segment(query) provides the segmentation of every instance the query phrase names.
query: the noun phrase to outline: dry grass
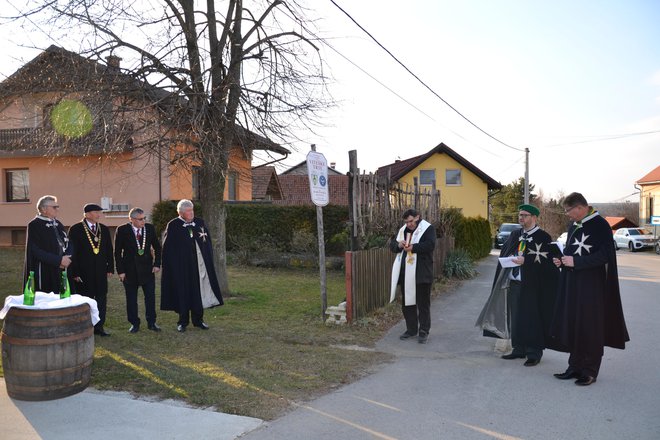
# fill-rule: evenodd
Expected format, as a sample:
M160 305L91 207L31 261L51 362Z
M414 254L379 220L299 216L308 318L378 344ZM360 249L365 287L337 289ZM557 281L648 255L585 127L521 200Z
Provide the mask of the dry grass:
M109 338L96 338L92 386L98 389L127 391L139 395L183 400L192 405L215 408L219 411L270 420L290 408L290 402L306 400L360 377L381 363L388 361L389 356L379 352L346 350L336 347L343 345L372 346L401 316L398 306L389 306L351 326L326 326L321 321L319 277L317 270L264 269L234 266L229 269L230 283L233 293L224 306L205 311L205 320L211 328L205 332L191 326L183 335L175 331L177 315L171 312L158 312L158 323L164 330L160 333L149 332L145 326L136 334L128 334L129 324L126 319L124 290L116 277L111 278L106 328L113 333ZM19 249L0 249L0 301L6 296L21 293L23 251ZM342 272L328 272L328 305L337 304L345 297ZM144 322L144 305L139 303L140 314Z
M351 351L338 349L334 345L372 345L389 325L324 326L321 321L318 270L274 270L230 266L230 284L234 292L224 306L205 311L205 320L212 328L207 332L192 327L182 335L175 331L177 316L171 312L159 312L158 322L164 331L157 334L143 328L138 334L128 334L129 324L126 320L124 292L116 277L111 278L106 328L113 333L109 338L97 338L92 381L92 386L98 389L122 390L142 395L179 399L193 405L213 407L222 412L272 419L287 409L291 401L305 400L358 377L373 366L388 359L381 353ZM20 294L23 255L20 249L0 249L0 282L3 287L0 301L8 294ZM343 273L329 272L328 277L328 304L336 304L344 298ZM139 304L140 314L144 313L143 304Z

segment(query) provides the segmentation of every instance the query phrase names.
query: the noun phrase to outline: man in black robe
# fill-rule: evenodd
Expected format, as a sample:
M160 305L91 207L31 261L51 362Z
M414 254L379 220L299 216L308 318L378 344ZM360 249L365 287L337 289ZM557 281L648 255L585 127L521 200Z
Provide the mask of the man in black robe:
M86 204L83 209L84 217L80 222L71 226L69 230L69 236L73 249L73 261L68 273L71 280L72 292L95 299L98 307L100 321L95 325L94 333L101 336L109 336L104 327L107 307L108 278L114 273L114 265L112 239L108 228L99 222L102 212L102 208L95 204Z
M182 199L177 206L178 217L170 221L167 225L163 245L163 251L161 293L161 310L170 310L179 313L177 331L184 332L192 319L192 325L206 331L208 326L203 320L203 309L224 304L213 262L213 254L210 236L203 220L194 216L194 206L190 200Z
M430 304L430 299L433 280L433 254L436 243L436 234L433 225L422 219L419 213L413 209L408 209L403 214L404 224L390 241L390 251L397 253L392 269L390 303L394 300L397 285L401 286L402 298L402 310L406 324L406 330L400 337L401 341L417 336L418 342L422 344L427 343L431 325Z
M141 208L135 207L129 212L129 218L130 222L118 227L115 236L115 259L118 276L124 286L126 297L127 318L131 325L129 333L138 333L140 326L140 319L138 315L138 289L141 285L144 294L145 314L148 329L159 333L161 329L156 323L155 296L155 274L160 271L161 259L161 245L153 225L146 222L145 212Z
M512 232L500 252L500 257L509 257L519 266L504 269L499 261L491 294L477 322L487 336L510 337L513 351L501 357L508 360L526 357L525 366L537 366L549 341L549 333L555 305L557 285L559 271L553 262L550 247L552 240L549 234L540 228L537 223L540 212L536 206L524 204L519 206L519 222L522 228Z
M576 378L576 385L586 386L596 382L600 367L605 346L621 349L625 349L625 344L629 338L623 314L619 288L616 255L611 229L606 220L590 207L581 193L571 193L563 201L565 213L573 223L569 227L566 244L562 258L552 260L561 270L556 311L552 327L552 336L570 353L567 370L563 373L558 373L554 376L563 380Z
M30 221L27 227L24 272L24 285L27 280L31 270L35 272L35 290L45 292L61 293L62 284L62 271L67 269L71 263L71 250L69 240L62 224L56 219L59 208L56 196L47 195L40 198L37 203L38 215Z

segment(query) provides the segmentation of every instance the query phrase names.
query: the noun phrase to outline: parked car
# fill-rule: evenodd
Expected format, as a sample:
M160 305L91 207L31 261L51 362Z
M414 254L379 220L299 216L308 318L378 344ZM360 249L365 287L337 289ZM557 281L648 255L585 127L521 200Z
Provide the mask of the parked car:
M656 254L660 255L660 238L657 242L656 240L655 246L655 250Z
M651 232L642 228L620 228L613 234L616 249L622 247L626 247L632 252L633 252L647 248L654 248L656 241Z
M567 232L563 232L556 240L556 242L561 244L564 248L566 246L567 236Z
M501 248L506 241L509 237L512 232L523 227L517 223L503 223L497 231L494 243L495 248Z

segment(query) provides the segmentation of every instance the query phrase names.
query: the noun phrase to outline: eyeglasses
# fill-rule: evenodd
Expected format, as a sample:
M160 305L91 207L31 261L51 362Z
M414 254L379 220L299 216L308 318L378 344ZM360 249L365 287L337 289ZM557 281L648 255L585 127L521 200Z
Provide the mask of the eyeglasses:
M141 221L145 221L147 217L145 216L146 217L136 218L138 217L133 217L134 220Z
M577 205L576 205L574 206L573 206L569 208L564 210L564 213L567 214L571 211L577 207Z
M529 217L532 215L528 213L519 213L518 216L521 217Z
M61 207L58 205L47 205L44 207L48 208L50 207L55 209L59 209Z

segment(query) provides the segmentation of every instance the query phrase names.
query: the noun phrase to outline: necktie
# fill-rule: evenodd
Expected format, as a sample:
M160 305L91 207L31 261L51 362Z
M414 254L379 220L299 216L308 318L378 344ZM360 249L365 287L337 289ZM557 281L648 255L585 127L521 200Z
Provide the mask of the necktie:
M528 235L527 233L523 233L521 237L521 245L523 245L524 246L519 246L519 250L523 249L523 253L526 246L526 240ZM519 276L520 272L520 266L515 266L512 271L512 275L516 278Z
M96 234L96 226L97 225L93 224L91 226L92 233Z
M140 229L138 229L136 233L137 233L136 237L138 242L141 242L142 238L142 234Z

